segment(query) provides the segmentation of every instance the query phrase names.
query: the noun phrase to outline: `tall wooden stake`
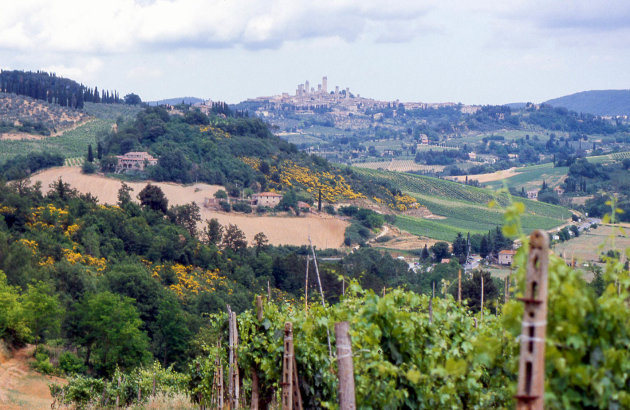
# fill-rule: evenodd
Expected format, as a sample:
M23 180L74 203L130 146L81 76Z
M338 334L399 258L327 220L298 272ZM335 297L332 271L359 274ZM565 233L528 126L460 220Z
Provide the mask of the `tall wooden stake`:
M311 239L309 234L309 242L311 249L314 262L314 265L318 282L321 298L322 305L325 310L325 299L321 283L321 279L319 274L317 261L315 252L312 243ZM330 336L330 332L327 327L327 340L328 344L329 356L332 360L332 350Z
M256 298L256 302L257 320L260 322L262 322L263 318L263 302L262 297L261 295L257 295Z
M458 306L461 306L461 299L462 295L461 293L462 289L461 286L461 269L459 269L458 272Z
M306 265L305 284L305 311L307 315L308 313L308 292L309 272L309 266L310 258L307 253L306 261Z
M239 371L238 364L238 332L236 318L236 312L232 312L231 322L232 334L232 346L233 368L230 373L231 373L231 378L230 382L232 387L231 397L232 401L230 404L232 409L236 409L239 407L240 381Z
M537 229L530 235L530 247L527 265L526 288L522 300L525 305L522 326L518 383L517 398L517 409L543 409L544 403L544 382L545 364L544 359L547 312L547 298L548 292L547 285L549 244L547 234Z
M506 304L509 300L510 296L511 278L512 270L512 265L510 265L510 270L506 279L506 288L504 301Z
M351 343L348 332L349 326L349 322L340 322L335 324L335 329L337 353L338 372L339 382L339 408L343 410L352 410L356 409L353 365Z
M258 410L260 397L259 387L258 370L255 363L251 370L251 374L252 378L251 385L251 410ZM263 303L262 296L258 295L256 297L256 306L257 318L259 326L263 319Z
M285 322L284 339L283 369L282 376L282 410L292 410L293 406L293 353L294 355L293 346L292 322Z
M481 316L480 320L483 321L484 309L484 282L483 271L480 271L481 277Z
M218 349L216 361L217 377L217 402L218 408L223 408L224 404L224 389L223 372L223 368L221 358L219 351L221 350L221 344L219 340L218 345Z
M228 317L228 352L229 350L228 359L228 379L227 394L228 406L231 405L233 399L232 395L233 393L233 381L234 359L234 347L232 321L232 313L231 309L229 305L227 305Z

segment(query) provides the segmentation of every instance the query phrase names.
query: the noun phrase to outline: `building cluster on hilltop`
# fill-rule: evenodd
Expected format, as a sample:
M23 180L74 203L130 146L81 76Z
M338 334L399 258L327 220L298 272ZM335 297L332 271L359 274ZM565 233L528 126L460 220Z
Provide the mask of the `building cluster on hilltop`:
M292 110L300 114L311 114L324 110L337 119L363 113L367 110L372 109L392 108L396 110L403 107L407 110L437 108L457 105L453 103L431 103L390 101L378 100L362 97L358 94L353 94L348 87L342 89L336 85L334 91L328 91L328 80L325 75L315 89L307 79L304 83L298 84L294 95L285 92L279 95L255 98L247 100L258 104L257 114L263 116L269 116L271 111L281 111ZM475 106L465 106L467 113L474 113L481 107Z

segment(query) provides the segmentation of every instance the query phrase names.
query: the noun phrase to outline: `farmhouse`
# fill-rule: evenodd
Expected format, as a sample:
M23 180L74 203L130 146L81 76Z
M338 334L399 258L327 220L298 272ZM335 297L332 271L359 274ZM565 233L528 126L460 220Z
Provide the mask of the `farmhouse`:
M312 209L311 205L305 202L301 201L297 201L297 208L305 212L311 212L312 210Z
M512 250L501 250L498 255L498 263L501 265L511 265L513 260L513 258L516 253L516 251Z
M527 193L527 198L530 199L536 200L538 197L538 190L529 190L525 193Z
M277 206L282 198L282 195L272 192L260 192L262 193L252 194L252 205L257 206L264 206L273 207Z
M116 172L120 172L128 170L144 170L146 166L151 165L156 165L158 160L146 152L128 152L121 156L116 156L117 159Z

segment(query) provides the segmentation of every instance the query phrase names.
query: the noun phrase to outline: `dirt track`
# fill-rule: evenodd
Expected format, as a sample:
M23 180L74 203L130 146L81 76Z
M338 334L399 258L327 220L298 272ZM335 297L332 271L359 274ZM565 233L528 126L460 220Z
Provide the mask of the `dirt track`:
M247 240L251 241L256 233L263 231L273 245L299 245L308 244L309 232L314 245L320 248L337 247L341 246L343 242L345 229L348 223L339 219L326 215L310 215L303 217L281 217L265 216L261 217L242 214L211 211L202 207L204 199L213 195L221 186L204 184L200 183L188 186L171 183L153 183L162 189L169 201L169 205L180 205L192 202L197 203L201 209L202 220L217 218L222 225L235 224L246 234ZM101 203L112 204L117 203L117 194L121 184L119 180L96 175L83 175L79 167L56 167L41 172L31 178L32 182L40 181L44 192L49 191L49 185L60 177L81 193L89 192L98 198ZM133 182L127 184L134 189L133 198L146 186L146 182Z
M0 352L0 409L49 409L52 402L52 398L48 386L49 382L64 383L64 380L56 377L42 375L30 369L28 362L33 354L34 346L30 345L13 353L12 357L7 358Z

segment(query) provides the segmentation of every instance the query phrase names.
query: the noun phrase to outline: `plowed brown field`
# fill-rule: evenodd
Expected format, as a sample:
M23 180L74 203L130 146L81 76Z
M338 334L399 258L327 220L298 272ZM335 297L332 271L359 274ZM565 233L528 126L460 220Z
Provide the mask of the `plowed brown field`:
M311 214L299 217L275 216L259 216L211 211L203 207L204 199L213 195L222 186L204 184L200 183L187 186L173 183L151 183L160 187L168 199L170 205L179 205L195 202L201 209L201 215L203 221L216 217L222 225L235 224L246 234L247 240L251 241L256 233L263 232L268 238L271 244L278 245L301 245L308 244L308 237L310 233L314 245L320 248L333 248L340 247L343 242L345 229L349 223L327 215L319 215ZM117 194L121 184L119 180L98 175L83 175L79 167L56 167L41 172L32 176L31 182L41 181L44 193L50 190L49 185L60 178L82 193L90 193L98 198L101 204L115 204L117 200ZM131 197L135 197L146 186L146 182L131 182L127 184L134 189Z

